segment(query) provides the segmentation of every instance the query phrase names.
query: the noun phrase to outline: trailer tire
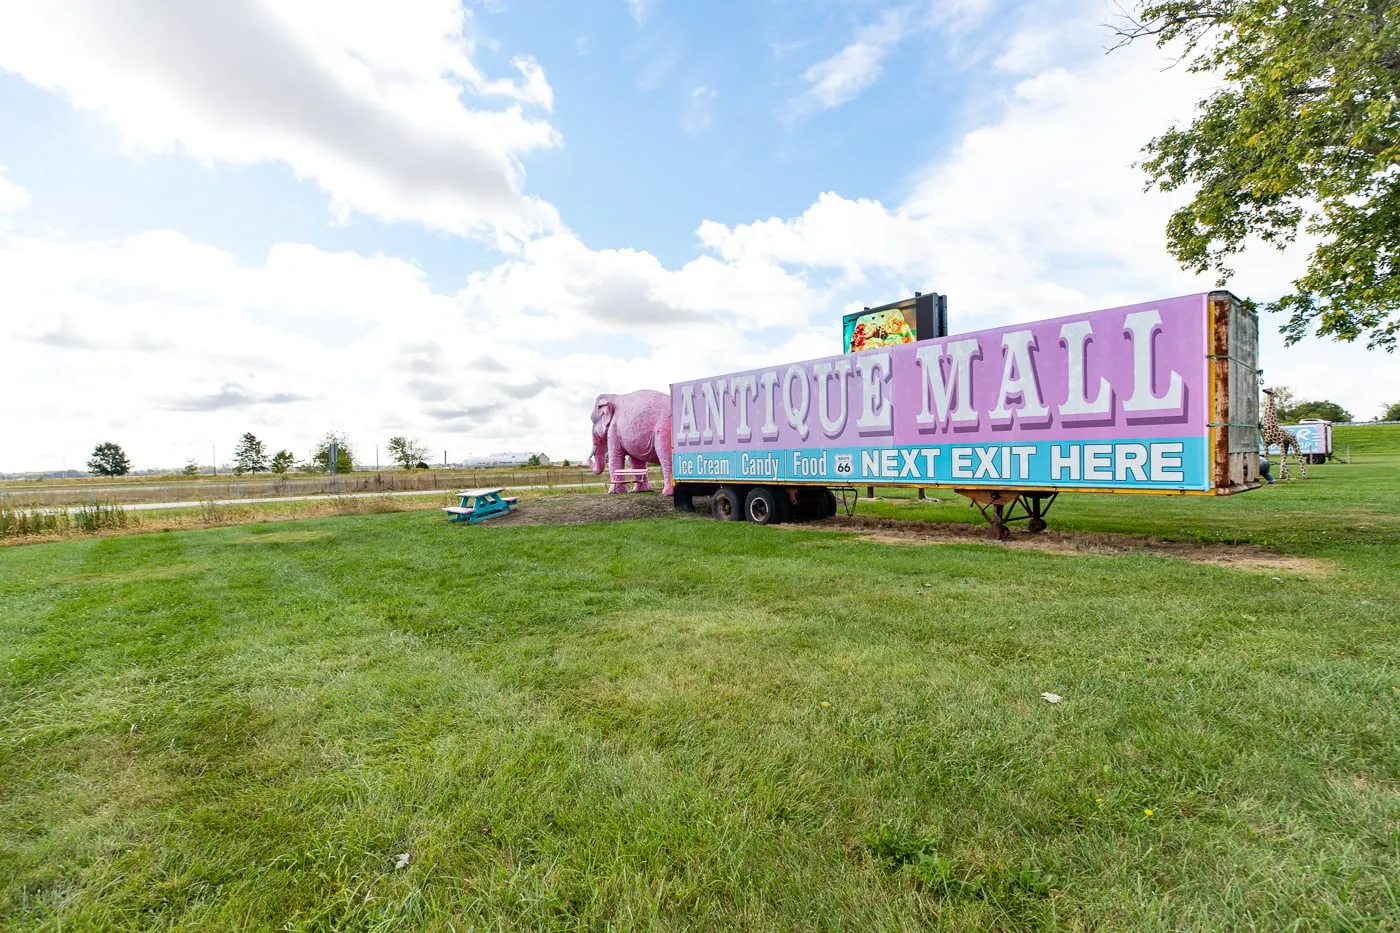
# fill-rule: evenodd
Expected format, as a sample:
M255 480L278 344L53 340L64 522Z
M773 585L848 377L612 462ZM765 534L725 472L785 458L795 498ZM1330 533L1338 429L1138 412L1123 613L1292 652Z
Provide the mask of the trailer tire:
M736 490L731 487L721 487L712 495L711 506L712 517L720 521L738 521L744 518L743 501Z
M756 487L748 493L744 506L744 515L747 520L755 524L765 525L778 523L781 519L780 507L773 491L766 487Z
M777 521L781 523L790 523L798 520L797 506L791 501L787 490L782 488L775 488L774 493L777 500L778 512Z

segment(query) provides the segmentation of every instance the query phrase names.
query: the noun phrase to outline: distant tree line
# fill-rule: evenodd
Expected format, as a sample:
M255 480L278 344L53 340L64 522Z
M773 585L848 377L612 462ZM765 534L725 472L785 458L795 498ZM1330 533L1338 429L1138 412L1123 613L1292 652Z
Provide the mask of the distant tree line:
M1278 386L1273 389L1277 413L1280 423L1288 424L1307 419L1319 419L1341 423L1352 422L1353 415L1337 403L1327 400L1300 400L1292 389L1286 386Z
M241 437L234 451L233 460L233 472L238 475L265 472L283 474L298 467L295 455L287 449L279 449L269 456L266 444L251 432L246 432ZM329 472L331 444L336 446L336 472L347 472L353 469L353 452L347 438L342 434L330 432L317 442L308 458L298 468L304 472Z
M234 453L234 472L239 474L263 472L284 473L296 466L295 458L290 451L280 450L269 458L264 443L249 431L243 435ZM317 441L307 459L300 464L300 470L306 472L331 472L331 447L335 448L335 473L352 472L356 460L353 444L345 433L332 431ZM400 435L388 439L387 448L390 459L404 469L427 469L427 448L418 441Z
M245 432L234 449L234 463L233 472L237 474L267 472L281 474L291 469L296 461L294 455L288 450L280 449L269 457L265 443L250 432Z

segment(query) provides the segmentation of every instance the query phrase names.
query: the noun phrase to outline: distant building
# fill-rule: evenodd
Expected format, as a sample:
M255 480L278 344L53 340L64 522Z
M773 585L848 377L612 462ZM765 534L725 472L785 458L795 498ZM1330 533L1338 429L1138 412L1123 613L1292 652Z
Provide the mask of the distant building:
M537 463L542 466L551 466L551 459L544 452L502 452L474 458L470 458L463 462L463 466L469 468L512 467L523 466L534 458L538 458Z

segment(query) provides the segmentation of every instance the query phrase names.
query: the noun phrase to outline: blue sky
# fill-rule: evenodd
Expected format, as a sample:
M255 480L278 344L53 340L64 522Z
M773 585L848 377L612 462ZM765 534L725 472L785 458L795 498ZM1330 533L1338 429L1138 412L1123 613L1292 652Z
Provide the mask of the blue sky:
M819 191L837 190L848 196L896 200L908 184L908 176L931 157L940 134L955 126L969 76L946 61L946 41L933 32L892 47L880 65L886 79L858 106L799 112L798 101L807 87L800 74L813 62L840 51L867 22L878 22L882 10L875 4L769 3L655 4L641 22L632 21L620 3L601 16L585 4L545 3L548 14L482 15L481 22L515 42L529 41L533 24L544 17L565 27L540 44L541 61L558 62L557 122L567 146L538 160L531 168L530 185L558 206L578 233L596 247L623 247L643 242L665 263L681 263L695 251L694 227L704 218L728 224L799 214Z
M0 450L0 471L77 465L100 439L121 441L139 466L178 466L251 431L302 456L325 430L347 430L363 451L405 432L454 457L503 449L543 449L560 458L585 454L592 396L834 351L842 311L927 290L947 292L955 331L1206 290L1214 283L1179 271L1161 245L1170 199L1146 192L1131 163L1143 141L1189 113L1204 85L1146 46L1105 55L1114 6L1097 0L907 2L766 0L696 4L665 0L540 0L254 3L208 7L147 0L58 0L0 7L0 292L5 340L25 350L0 382L30 443ZM1286 348L1266 321L1265 380L1343 402L1362 418L1400 394L1392 359L1334 343ZM1281 293L1303 256L1253 250L1230 287L1258 299Z

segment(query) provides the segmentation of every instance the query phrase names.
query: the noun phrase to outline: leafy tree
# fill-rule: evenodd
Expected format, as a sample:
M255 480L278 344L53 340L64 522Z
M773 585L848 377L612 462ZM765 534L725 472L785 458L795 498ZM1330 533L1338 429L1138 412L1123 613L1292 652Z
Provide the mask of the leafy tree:
M1293 423L1307 418L1323 419L1334 422L1348 422L1352 421L1352 415L1339 405L1330 401L1304 401L1286 408L1281 408L1279 412L1281 421Z
M317 444L306 466L312 472L329 472L330 456L330 444L335 441L338 451L336 466L337 473L348 473L353 471L353 452L347 437L342 433L328 432Z
M127 475L131 470L131 465L122 448L114 442L104 442L97 445L88 463L88 471L94 475L111 476L120 476Z
M1135 15L1117 29L1123 44L1147 37L1182 50L1190 71L1212 73L1223 81L1200 105L1190 125L1174 126L1148 143L1143 168L1158 189L1195 191L1191 201L1172 215L1167 227L1168 249L1183 266L1198 272L1215 269L1223 280L1231 274L1228 261L1253 235L1281 249L1302 229L1320 240L1292 291L1266 307L1290 315L1282 330L1290 344L1300 341L1315 325L1317 335L1350 342L1365 335L1369 347L1394 351L1400 332L1400 57L1400 2L1387 0L1144 0Z
M198 476L200 472L199 466L195 460L190 459L182 469L181 474L185 476Z
M533 452L523 466L530 467L537 467L541 466L541 462L539 454Z
M1400 402L1395 402L1386 407L1383 411L1380 420L1387 421L1400 421Z
M420 444L415 440L410 440L402 436L396 436L389 439L387 449L391 459L398 463L402 469L413 469L423 462L428 452L426 447Z
M279 449L272 457L270 463L270 468L272 472L280 474L286 473L294 465L295 457L290 451L283 449Z
M251 473L266 471L268 467L266 450L263 442L250 432L243 434L234 452L235 465L234 474Z

